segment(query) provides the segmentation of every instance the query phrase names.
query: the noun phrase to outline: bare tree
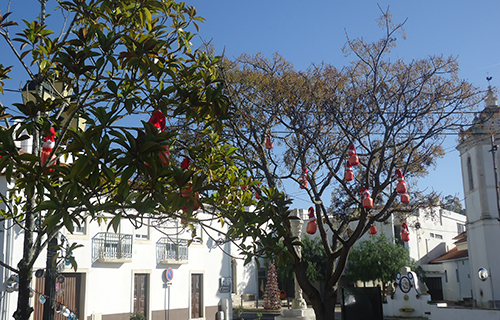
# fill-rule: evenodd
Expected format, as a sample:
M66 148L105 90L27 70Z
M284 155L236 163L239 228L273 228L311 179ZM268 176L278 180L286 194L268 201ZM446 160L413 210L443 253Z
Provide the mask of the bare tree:
M256 232L253 245L246 247L245 253L249 256L265 254L277 255L280 262L292 263L299 284L311 302L318 320L334 319L334 307L336 299L336 286L344 270L350 249L375 221L385 221L395 212L410 212L425 201L429 206L436 197L422 195L414 188L410 189L411 203L401 203L396 186L401 177L409 179L426 176L428 167L434 164L436 158L444 154L441 144L445 131L452 129L462 120L463 112L475 105L477 89L458 78L458 64L456 58L437 56L406 62L401 59L391 61L388 56L395 43L395 34L402 31L402 24L393 24L389 12L383 12L380 22L385 35L378 41L369 44L362 39L348 39L345 51L353 56L352 64L340 70L330 65L314 65L304 72L298 72L278 54L269 60L259 54L252 56L244 55L232 62L226 61L224 75L234 112L228 135L239 149L242 161L254 177L273 190L265 189L277 201L272 212L261 209L268 221L241 226L249 233ZM318 229L327 261L323 295L313 286L306 273L308 263L298 255L294 247L297 240L290 235L289 196L278 192L286 181L295 183L310 200L316 212ZM373 202L373 208L363 201L368 194L360 194L366 188ZM350 145L355 147L359 164L350 157ZM345 172L353 167L353 181L346 181ZM281 250L280 238L288 250ZM256 229L270 230L263 234ZM407 202L409 196L405 195L403 201ZM398 169L399 179L394 175Z

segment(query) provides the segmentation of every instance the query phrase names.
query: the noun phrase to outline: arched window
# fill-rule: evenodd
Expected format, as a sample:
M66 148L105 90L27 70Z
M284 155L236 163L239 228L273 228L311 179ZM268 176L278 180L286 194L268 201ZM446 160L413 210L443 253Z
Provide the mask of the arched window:
M467 168L468 178L469 186L469 190L473 190L474 189L474 185L472 169L471 159L470 156L467 159Z

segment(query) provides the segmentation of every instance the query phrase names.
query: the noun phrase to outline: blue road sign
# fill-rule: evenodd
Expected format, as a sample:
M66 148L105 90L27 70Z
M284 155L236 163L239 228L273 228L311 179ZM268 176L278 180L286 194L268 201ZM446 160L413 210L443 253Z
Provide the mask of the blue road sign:
M172 281L173 277L173 272L172 268L168 268L166 272L166 278L168 281Z

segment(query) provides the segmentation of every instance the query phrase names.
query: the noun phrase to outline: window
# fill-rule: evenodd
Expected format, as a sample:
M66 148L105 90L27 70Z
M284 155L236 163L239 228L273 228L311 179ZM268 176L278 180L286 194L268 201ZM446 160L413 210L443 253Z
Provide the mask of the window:
M464 232L465 232L465 224L457 223L457 230L458 234L460 234Z
M193 236L193 242L191 243L198 244L202 244L203 242L203 230L200 224L195 224L191 234L192 238ZM189 231L189 228L188 229Z
M457 282L460 282L459 277L459 271L460 270L456 269L456 278Z
M82 220L84 221L80 221L80 226L79 226L75 223L74 222L74 227L73 234L83 235L86 234L86 220Z
M435 234L435 238L438 239L443 239L443 236L439 234Z
M398 244L404 245L404 243L401 239L401 226L398 226L394 225L394 231L395 243Z
M204 309L203 302L203 274L191 274L191 318L201 318L204 316L203 307Z
M434 233L430 233L430 237L433 238L435 237L435 234Z
M448 280L447 270L445 270L445 275L444 273L445 277L445 281L447 284Z
M143 223L137 228L135 230L135 238L139 240L149 240L149 219L144 219Z
M474 188L473 176L472 169L471 159L470 156L467 159L467 168L468 178L469 186L469 190L473 190Z

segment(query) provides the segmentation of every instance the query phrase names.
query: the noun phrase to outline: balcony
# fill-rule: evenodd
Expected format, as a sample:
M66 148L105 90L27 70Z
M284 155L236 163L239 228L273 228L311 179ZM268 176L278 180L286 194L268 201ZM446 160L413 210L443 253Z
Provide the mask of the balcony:
M160 238L156 244L157 258L157 264L188 264L188 240L182 239L175 239L167 237L162 237L164 238Z
M92 262L119 263L132 262L132 247L133 239L132 235L103 232L98 232L92 239Z

